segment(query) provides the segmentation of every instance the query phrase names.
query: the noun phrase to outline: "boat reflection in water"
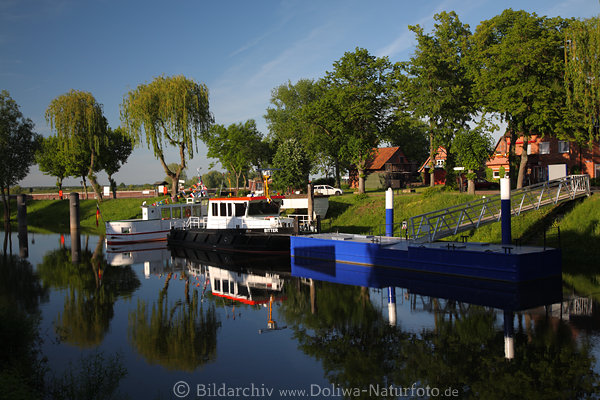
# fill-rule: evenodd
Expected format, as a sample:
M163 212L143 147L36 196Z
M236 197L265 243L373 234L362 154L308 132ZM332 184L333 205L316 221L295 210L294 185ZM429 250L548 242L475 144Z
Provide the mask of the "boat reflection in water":
M157 262L153 273L162 274L158 298L138 301L138 307L129 314L129 342L146 360L174 370L197 371L202 365L209 374L230 365L232 346L236 357L256 357L278 345L277 350L297 361L308 358L318 362L319 373L335 388L409 387L417 381L421 387L458 388L461 397L532 398L536 397L555 398L555 393L565 393L564 398L577 398L593 391L598 377L594 369L593 346L581 337L577 327L565 320L586 309L585 299L563 299L561 278L515 284L489 280L479 280L297 258L237 255L184 247L171 247L161 271ZM274 385L290 373L271 369ZM260 333L279 331L276 342L255 333L258 326ZM238 371L237 379L256 379L251 373ZM257 359L257 369L267 367Z
M388 290L388 310L390 324L396 325L396 304L395 287L405 288L408 293L498 309L503 310L504 319L505 358L514 359L514 312L562 302L562 277L554 277L521 283L467 278L454 276L388 268L362 266L353 264L296 257L292 257L291 265L292 275L306 279Z
M212 295L231 302L233 312L235 316L235 303L239 303L254 306L263 305L268 307L267 330L259 330L259 333L284 329L286 326L279 326L273 318L273 304L283 302L286 298L283 293L284 285L290 276L290 255L272 254L265 253L249 254L223 253L213 251L176 246L170 246L173 259L186 261L187 268L191 271L198 271L205 276L210 285Z

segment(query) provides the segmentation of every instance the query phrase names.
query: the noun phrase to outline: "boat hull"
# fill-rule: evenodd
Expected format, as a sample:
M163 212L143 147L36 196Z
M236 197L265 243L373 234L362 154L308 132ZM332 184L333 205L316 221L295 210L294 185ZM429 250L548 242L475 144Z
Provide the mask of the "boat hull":
M296 258L301 257L371 266L384 267L482 279L487 279L511 282L522 282L561 275L561 254L559 249L545 249L530 247L503 246L478 243L442 243L420 244L395 238L379 238L345 234L323 235L295 236L291 238L291 255Z
M169 232L168 237L168 246L181 246L201 249L223 251L241 253L259 253L282 254L289 254L290 248L290 236L293 232L293 228L278 228L276 232L269 232L273 229L174 229Z
M107 245L113 245L134 244L159 241L166 241L168 233L172 227L183 227L184 223L184 219L169 219L167 220L129 220L111 221L106 223L106 241Z

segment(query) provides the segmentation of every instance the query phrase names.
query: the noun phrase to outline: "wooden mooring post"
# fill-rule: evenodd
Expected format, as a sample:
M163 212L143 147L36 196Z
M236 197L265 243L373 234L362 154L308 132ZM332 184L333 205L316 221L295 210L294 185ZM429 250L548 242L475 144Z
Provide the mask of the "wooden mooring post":
M73 263L79 263L81 260L81 252L80 229L79 197L79 193L69 193L70 209L70 224L71 246L71 254Z
M26 194L18 194L17 197L17 208L18 230L19 249L19 253L21 258L28 258L28 240L27 221L27 217Z

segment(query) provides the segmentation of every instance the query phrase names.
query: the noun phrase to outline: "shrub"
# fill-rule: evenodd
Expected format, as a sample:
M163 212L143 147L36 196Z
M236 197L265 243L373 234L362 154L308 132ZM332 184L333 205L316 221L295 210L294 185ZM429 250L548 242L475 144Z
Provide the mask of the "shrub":
M355 198L356 201L360 201L368 198L369 197L367 193L363 193L361 194L356 194L354 198Z

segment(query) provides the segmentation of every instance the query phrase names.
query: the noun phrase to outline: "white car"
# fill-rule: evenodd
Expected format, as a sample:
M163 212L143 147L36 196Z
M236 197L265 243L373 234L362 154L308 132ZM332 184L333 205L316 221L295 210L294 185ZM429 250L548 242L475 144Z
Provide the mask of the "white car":
M314 194L329 195L342 195L343 193L341 189L332 187L333 186L327 185L315 185L313 190Z

